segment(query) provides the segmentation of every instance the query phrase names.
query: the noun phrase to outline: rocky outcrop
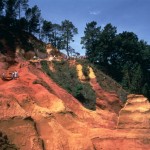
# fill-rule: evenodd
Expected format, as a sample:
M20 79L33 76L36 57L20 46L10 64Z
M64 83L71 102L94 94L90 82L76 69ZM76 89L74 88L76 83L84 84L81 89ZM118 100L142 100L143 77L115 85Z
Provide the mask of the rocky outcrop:
M44 73L40 70L40 64L35 64L27 62L21 62L17 65L12 67L8 70L17 70L19 73L19 78L15 80L7 81L0 80L0 130L8 135L10 141L22 150L70 150L74 149L90 150L100 149L107 150L116 150L114 149L123 150L127 149L130 150L148 150L150 146L150 138L148 130L149 126L148 122L149 118L149 103L144 97L140 96L130 95L124 108L114 92L110 93L103 90L96 81L96 79L91 73L90 79L90 83L96 92L97 98L97 106L95 111L88 110L81 105L81 103L59 86Z
M150 104L147 98L141 95L130 95L129 94L128 99L124 107L120 112L118 123L118 128L121 129L121 128L126 129L150 129Z
M112 150L116 149L121 150L127 150L125 149L132 150L148 150L150 146L150 141L149 122L150 118L149 120L150 110L149 112L150 104L148 100L148 99L141 95L129 95L127 101L125 105L120 111L118 119L118 123L116 129L114 130L108 131L107 130L105 134L101 133L98 137L92 139L92 141L96 149Z

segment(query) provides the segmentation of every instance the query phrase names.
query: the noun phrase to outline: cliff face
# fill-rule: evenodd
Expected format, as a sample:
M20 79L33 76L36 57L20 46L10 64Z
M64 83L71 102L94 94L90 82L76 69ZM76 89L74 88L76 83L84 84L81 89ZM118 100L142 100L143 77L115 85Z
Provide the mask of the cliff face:
M98 149L102 148L108 150L106 149L114 150L112 149L127 150L125 149L134 150L148 150L150 145L150 141L149 134L150 136L149 127L150 121L149 117L150 113L149 108L150 110L150 104L148 100L148 99L141 95L130 95L129 94L128 99L125 105L120 111L118 118L118 122L115 130L112 130L104 139L103 135L101 138L100 136L96 138L92 139L93 142L97 150Z
M141 96L130 95L126 105L122 109L122 105L117 95L113 92L109 93L102 89L97 82L91 69L90 83L96 93L97 99L97 105L95 111L88 110L81 105L81 103L50 79L46 74L42 72L38 63L33 64L28 62L20 61L19 63L11 67L6 71L10 72L16 70L19 72L19 78L15 80L7 81L0 80L0 130L8 136L10 141L22 150L65 150L79 149L92 150L97 149L112 150L116 149L121 150L129 149L142 150L149 149L150 144L149 128L149 103L147 99Z

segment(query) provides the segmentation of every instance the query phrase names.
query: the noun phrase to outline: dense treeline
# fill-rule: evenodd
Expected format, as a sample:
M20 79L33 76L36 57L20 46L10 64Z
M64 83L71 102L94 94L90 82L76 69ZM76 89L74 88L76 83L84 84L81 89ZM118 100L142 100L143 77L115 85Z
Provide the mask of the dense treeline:
M145 41L141 40L139 40L136 34L132 32L129 32L125 31L121 33L117 34L117 29L116 27L111 25L112 24L107 24L103 29L99 26L97 26L97 22L93 21L89 23L87 23L85 28L84 35L81 39L81 43L86 50L86 54L88 58L91 62L95 64L106 73L116 80L117 81L122 84L122 86L130 92L133 93L143 94L146 96L150 97L150 45L148 45Z
M7 30L11 31L16 34L17 33L22 33L22 31L24 31L34 35L45 42L49 42L55 47L61 50L66 50L68 56L74 52L75 52L73 48L70 45L71 42L73 42L73 36L78 33L77 29L73 24L71 21L67 20L62 21L60 25L58 24L53 23L50 21L45 20L42 18L40 9L36 5L31 8L30 8L28 4L28 0L1 0L0 3L0 30L2 30L4 26ZM0 44L0 47L2 47L2 44ZM2 34L1 36L0 38L2 38Z

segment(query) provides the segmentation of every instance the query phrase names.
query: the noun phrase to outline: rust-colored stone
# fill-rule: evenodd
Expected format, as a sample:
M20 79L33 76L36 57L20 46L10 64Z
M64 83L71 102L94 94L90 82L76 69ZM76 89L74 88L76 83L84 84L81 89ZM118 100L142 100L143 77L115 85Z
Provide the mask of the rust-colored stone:
M13 70L17 70L19 74L19 79L13 80L7 82L0 79L0 130L8 135L10 141L22 150L96 150L127 150L148 150L150 146L149 117L149 111L150 105L147 99L142 96L130 95L126 104L123 108L118 96L113 92L110 93L103 90L97 83L96 78L91 78L90 83L97 95L97 106L95 111L88 110L81 105L75 98L60 87L45 74L40 70L40 66L36 67L28 62L21 62L17 65L8 69Z

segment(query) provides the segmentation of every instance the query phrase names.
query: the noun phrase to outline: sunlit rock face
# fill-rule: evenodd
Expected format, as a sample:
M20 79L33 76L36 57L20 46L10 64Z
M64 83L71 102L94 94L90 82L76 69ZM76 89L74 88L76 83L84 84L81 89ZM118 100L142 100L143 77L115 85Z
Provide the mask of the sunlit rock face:
M104 129L102 130L106 133L104 135L101 131L101 134L97 137L92 139L92 141L94 145L97 150L101 149L108 150L127 150L125 149L132 150L149 150L150 144L150 136L149 127L150 113L149 108L150 110L150 105L148 99L141 95L129 95L127 101L125 105L120 111L118 118L118 122L116 128L116 129L109 131L111 130L105 131Z
M97 95L96 110L94 111L84 108L79 101L59 86L40 69L40 64L35 64L24 61L20 61L19 63L9 67L7 71L17 70L19 74L19 78L15 80L7 81L0 80L0 130L8 136L10 141L16 145L21 150L101 150L148 150L150 146L149 119L149 103L147 99L142 96L134 95L129 95L128 100L124 107L117 96L114 92L109 93L103 90L98 84L92 70L90 72L90 83ZM81 66L77 69L81 72Z
M118 128L131 129L149 129L150 127L150 104L147 98L141 95L130 95L129 94L128 99L124 107L120 112L118 123Z

